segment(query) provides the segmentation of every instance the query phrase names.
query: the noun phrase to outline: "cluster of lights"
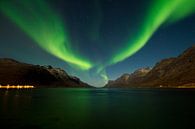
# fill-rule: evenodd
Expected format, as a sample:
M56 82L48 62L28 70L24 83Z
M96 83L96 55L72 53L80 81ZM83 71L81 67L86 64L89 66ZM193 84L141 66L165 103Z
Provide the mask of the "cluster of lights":
M26 89L30 88L34 88L34 86L28 85L20 85L14 86L16 85L10 85L4 86L0 85L0 88L9 89L21 89L26 88Z

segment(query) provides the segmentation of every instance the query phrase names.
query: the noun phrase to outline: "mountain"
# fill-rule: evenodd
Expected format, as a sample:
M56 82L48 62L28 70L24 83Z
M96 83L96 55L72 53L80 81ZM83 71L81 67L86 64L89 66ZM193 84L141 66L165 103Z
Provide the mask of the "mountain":
M150 87L154 88L161 87L171 87L176 88L183 87L185 88L190 87L194 87L195 85L195 46L192 46L192 47L183 52L182 54L177 57L173 58L165 59L157 63L152 69L146 68L141 69L137 70L131 74L125 74L113 81L109 81L106 86L107 87Z
M107 86L112 87L119 87L117 86L123 87L127 87L130 85L128 84L135 85L142 80L145 75L152 69L148 67L147 68L143 68L139 69L134 72L130 74L126 73L122 75L122 76L115 80L114 81L110 80L107 85Z
M32 85L36 87L90 87L89 85L83 82L78 78L73 76L68 75L65 71L59 68L54 68L51 66L44 66L28 64L19 62L15 60L7 58L0 58L0 85Z

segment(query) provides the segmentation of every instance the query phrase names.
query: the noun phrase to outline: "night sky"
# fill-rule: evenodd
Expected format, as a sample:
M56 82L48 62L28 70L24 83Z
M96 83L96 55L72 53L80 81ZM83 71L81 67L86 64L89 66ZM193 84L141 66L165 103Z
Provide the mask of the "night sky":
M108 0L27 0L1 0L0 5L0 58L12 58L24 62L33 64L48 65L62 68L70 74L78 77L82 80L90 84L98 86L102 86L109 80L115 79L124 73L129 73L139 68L146 67L152 67L157 62L164 58L172 57L178 55L187 48L195 44L195 0Z

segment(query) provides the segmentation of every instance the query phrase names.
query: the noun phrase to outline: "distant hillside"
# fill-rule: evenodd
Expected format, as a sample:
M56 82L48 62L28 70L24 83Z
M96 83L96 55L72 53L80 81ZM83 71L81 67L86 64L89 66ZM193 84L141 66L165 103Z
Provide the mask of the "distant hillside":
M8 85L6 84L13 85L32 85L36 87L89 87L89 85L81 81L80 80L79 78L72 76L68 75L65 71L59 68L54 68L51 66L43 66L28 64L19 62L15 60L6 58L1 58L0 61L0 85Z
M179 86L188 87L194 87L195 85L195 46L193 46L185 51L180 55L177 57L173 58L165 59L157 63L152 69L146 68L145 68L138 70L131 74L125 74L118 78L118 79L111 81L110 80L106 86L107 87L181 87Z

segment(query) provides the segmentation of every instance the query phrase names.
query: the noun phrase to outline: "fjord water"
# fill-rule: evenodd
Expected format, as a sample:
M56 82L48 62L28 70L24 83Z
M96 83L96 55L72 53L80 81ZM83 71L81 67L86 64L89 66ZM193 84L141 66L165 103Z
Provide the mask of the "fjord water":
M96 89L88 88L90 89L68 88L45 88L47 89L4 90L0 90L0 125L6 129L12 128L15 129L191 129L195 128L195 89Z

